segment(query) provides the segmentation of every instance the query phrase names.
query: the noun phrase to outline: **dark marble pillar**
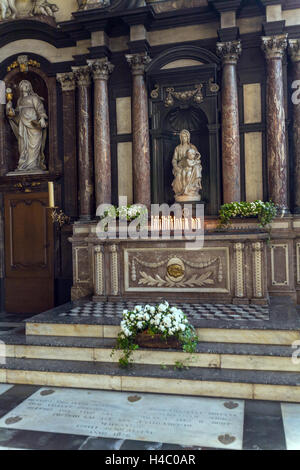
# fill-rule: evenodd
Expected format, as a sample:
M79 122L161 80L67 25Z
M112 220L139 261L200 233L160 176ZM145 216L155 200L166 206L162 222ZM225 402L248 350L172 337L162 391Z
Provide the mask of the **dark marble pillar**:
M266 55L267 67L267 84L266 88L267 98L267 151L268 173L269 198L278 205L283 213L288 212L288 182L287 169L288 165L287 160L286 137L285 114L285 110L283 86L283 78L282 61L285 49L287 48L287 35L278 35L280 36L262 37L262 47Z
M64 197L65 205L64 209L67 215L74 219L78 217L78 200L77 177L77 160L76 137L76 113L75 98L76 82L73 72L57 74L57 81L61 84L63 104L63 131L64 153Z
M109 108L108 87L108 77L115 67L105 58L87 61L93 73L94 85L94 156L95 178L96 204L97 208L101 204L111 204L111 157L110 134Z
M232 41L228 42L217 43L217 54L221 57L223 66L222 81L222 160L223 182L223 203L229 203L241 200L241 180L240 157L240 143L239 120L238 92L237 85L237 75L236 68L238 59L241 53L241 41Z
M297 96L292 96L293 110L293 131L294 153L294 186L293 184L294 192L294 212L300 215L300 114L299 91L296 92ZM299 90L300 78L300 40L296 39L294 40L289 40L289 51L291 59L293 63L293 81L298 81L297 87Z
M144 75L145 71L145 67L151 60L149 56L145 53L136 53L138 54L126 55L127 61L131 67L133 78L132 107L133 157L133 171L134 193L134 202L138 204L143 204L150 208L151 202L151 187L150 164L149 124L148 103L147 89Z
M94 189L93 166L92 135L92 117L91 94L91 89L90 68L87 66L83 66L79 67L72 67L76 80L78 88L78 104L77 108L78 122L78 155L79 189L80 211L80 220L90 220L94 215Z
M6 136L6 130L5 125L6 127L5 118L6 120L5 109L5 105L0 104L0 176L4 176L8 171L5 152Z

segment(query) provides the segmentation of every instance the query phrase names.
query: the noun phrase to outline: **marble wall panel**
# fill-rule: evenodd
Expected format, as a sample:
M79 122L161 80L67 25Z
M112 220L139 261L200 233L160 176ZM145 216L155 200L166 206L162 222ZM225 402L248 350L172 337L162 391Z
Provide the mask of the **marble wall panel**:
M244 137L245 141L245 168L246 200L251 202L259 199L263 200L263 175L262 152L262 132L252 132L250 133L245 133Z
M163 30L151 31L149 33L149 41L151 46L155 46L165 44L169 44L174 43L191 41L217 37L217 31L219 27L219 23L210 23L206 24L196 25L191 26L181 27Z
M130 134L132 131L131 107L131 97L121 97L116 99L116 103L117 125L117 133L120 134Z
M237 26L238 26L240 30L240 34L245 34L257 32L261 32L262 27L262 23L265 19L261 16L257 17L243 18L237 20Z
M283 243L279 244L271 244L271 274L272 286L277 287L284 286L288 286L290 281L289 278L289 249L288 244Z
M227 12L222 12L221 17L221 28L228 28L235 27L236 25L236 15L235 11L229 11Z
M262 119L261 100L261 83L254 83L252 84L247 84L243 85L244 109L244 124L260 123Z
M123 142L118 144L118 192L119 196L126 196L129 204L133 204L133 181L132 158L132 142Z
M280 21L282 20L282 6L280 5L270 5L266 7L266 14L267 22Z
M286 22L286 26L300 25L300 8L296 9L283 11L282 16L283 20L287 21Z

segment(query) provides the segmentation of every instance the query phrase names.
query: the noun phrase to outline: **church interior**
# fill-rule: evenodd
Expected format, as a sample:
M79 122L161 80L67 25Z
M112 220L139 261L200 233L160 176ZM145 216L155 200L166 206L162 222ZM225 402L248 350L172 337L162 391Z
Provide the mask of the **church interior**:
M291 362L291 345L300 339L300 93L300 0L52 0L0 0L0 324L18 318L24 326L1 337L6 345L6 363L0 366L0 383L11 383L181 394L296 402L300 403L300 366ZM186 354L143 348L135 354L135 372L120 371L117 360L110 355L120 330L123 309L132 309L135 305L167 301L185 311L197 332L199 343L194 364L188 369L171 374L158 367ZM144 239L116 237L101 239L98 235L99 207L124 205L129 207L159 205L190 204L193 215L201 205L204 211L203 246L187 244L185 239L175 236ZM256 213L231 218L231 223L220 227L220 209L233 203L253 203L253 207L276 207L276 215L259 225ZM171 217L158 221L159 235L175 221ZM197 217L191 217L190 225L197 224ZM149 227L155 221L149 213Z

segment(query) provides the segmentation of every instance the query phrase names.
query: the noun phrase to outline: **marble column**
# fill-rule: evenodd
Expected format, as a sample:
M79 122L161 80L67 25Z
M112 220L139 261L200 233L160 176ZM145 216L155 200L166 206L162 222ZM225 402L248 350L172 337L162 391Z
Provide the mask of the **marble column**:
M94 192L93 169L92 135L92 117L91 94L91 85L90 70L89 66L82 66L78 67L72 67L78 87L78 104L77 108L78 122L78 161L79 183L80 218L82 220L90 220L94 215Z
M96 208L101 204L111 204L111 157L110 134L109 106L108 89L108 78L114 67L106 58L87 61L93 73L94 87L94 158L95 176Z
M145 80L145 68L151 59L146 53L136 53L138 54L125 55L132 71L133 80L132 103L132 120L133 142L133 170L134 202L137 204L143 204L150 208L151 202L151 186L150 163L149 123L147 87Z
M300 112L299 91L297 93L297 97L292 96L293 110L293 131L294 153L294 212L300 215ZM300 78L300 40L296 39L294 40L289 40L289 51L291 59L293 63L293 81L298 81L297 88L299 90Z
M64 191L65 211L68 216L75 219L78 214L77 172L77 163L76 140L76 114L75 97L76 83L73 71L68 73L61 73L57 74L57 81L61 84L63 104L63 114L62 118L63 122L64 163Z
M288 182L287 169L288 165L287 158L285 117L285 109L283 85L283 76L282 61L285 50L287 47L287 35L277 35L279 36L265 37L262 38L262 47L266 55L267 67L267 84L266 88L267 98L267 151L268 173L269 199L276 203L283 214L288 212Z
M6 106L4 104L0 104L0 176L4 176L7 174L8 170L7 160L6 156L7 136L7 126L6 119L7 121L6 114L6 109L5 111Z
M221 57L223 70L222 75L222 160L223 182L223 203L238 202L241 200L241 179L240 156L240 142L239 119L238 91L237 86L237 62L242 50L240 41L227 42L217 43L217 54Z

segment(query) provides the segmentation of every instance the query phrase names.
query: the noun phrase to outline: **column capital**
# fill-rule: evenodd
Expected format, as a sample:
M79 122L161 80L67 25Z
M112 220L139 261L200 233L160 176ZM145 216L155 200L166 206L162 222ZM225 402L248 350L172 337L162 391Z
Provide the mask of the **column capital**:
M113 71L114 70L114 66L113 64L109 62L108 58L103 58L99 59L89 60L87 62L93 75L93 79L96 80L108 80L109 76Z
M223 64L237 64L237 62L240 56L242 51L242 47L241 42L240 40L234 40L236 41L222 42L218 42L217 45L217 54L222 60Z
M91 83L90 68L87 64L86 66L80 66L72 67L72 70L73 72L78 86L89 86Z
M300 62L300 40L296 39L290 39L288 42L288 48L289 54L291 58L292 62Z
M288 43L287 40L288 35L286 34L281 34L283 35L270 36L266 36L262 37L262 49L265 53L267 59L282 59Z
M146 66L151 62L151 59L149 55L145 52L141 53L133 54L127 54L126 57L127 61L129 64L131 68L133 76L134 75L140 75L144 74Z
M75 77L73 72L68 72L66 73L58 73L56 76L57 80L61 85L62 91L65 92L70 91L74 91L76 87L76 82Z

